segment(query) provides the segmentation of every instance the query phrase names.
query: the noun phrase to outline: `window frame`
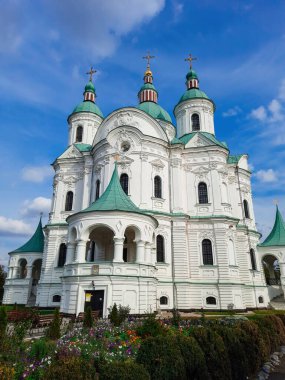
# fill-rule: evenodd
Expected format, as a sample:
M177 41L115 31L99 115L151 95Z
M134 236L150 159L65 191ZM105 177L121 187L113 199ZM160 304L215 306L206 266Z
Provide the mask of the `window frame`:
M198 192L198 203L201 204L209 204L208 189L207 183L202 181L201 183L200 181L197 188ZM200 188L203 186L205 188Z
M163 235L159 234L156 237L156 262L159 263L165 263L165 240Z
M57 266L59 268L63 268L66 262L67 247L66 243L61 243L59 247L58 253L58 257ZM64 250L63 248L64 246Z
M213 266L214 264L214 258L212 241L210 239L206 238L204 239L203 239L201 243L202 253L202 261L203 265ZM208 252L206 252L206 248L207 250L210 246L210 251ZM208 243L209 241L210 243L209 245ZM206 244L207 241L207 245Z
M73 207L74 195L73 191L69 191L66 193L65 204L65 211L68 211L66 212L72 211ZM71 195L71 199L70 201L70 197Z
M168 306L168 297L166 296L161 296L159 299L160 306ZM161 302L164 301L166 302Z
M207 298L206 296L206 305L216 306L217 305L217 301L216 297L212 296L208 296ZM212 302L213 301L215 302Z
M83 140L83 126L79 125L79 127L78 125L76 129L75 142L77 143L81 143ZM78 132L79 130L80 132L80 133Z
M96 181L95 194L95 201L99 199L100 197L100 190L101 182L98 178Z
M257 271L257 265L255 251L253 248L250 248L250 253L249 251L250 255L251 269L253 271Z
M191 116L191 130L194 132L200 131L201 130L200 115L196 112L194 112ZM194 116L195 118L197 120L194 120Z
M127 173L121 173L120 178L120 183L122 188L126 195L129 195L129 177Z
M157 174L154 178L154 197L160 199L162 199L162 178L158 175Z
M250 219L249 206L248 202L245 198L243 201L243 205L244 215L246 219Z

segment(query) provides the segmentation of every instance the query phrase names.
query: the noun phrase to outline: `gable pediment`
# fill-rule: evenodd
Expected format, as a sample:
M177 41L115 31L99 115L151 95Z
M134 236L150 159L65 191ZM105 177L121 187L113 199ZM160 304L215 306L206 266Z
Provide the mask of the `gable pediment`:
M58 159L76 158L81 158L82 156L81 152L73 145L67 148L67 149L63 154L58 157Z
M208 138L203 135L202 135L199 133L197 133L186 145L185 147L187 148L194 147L201 147L206 146L213 145L213 142L208 139Z

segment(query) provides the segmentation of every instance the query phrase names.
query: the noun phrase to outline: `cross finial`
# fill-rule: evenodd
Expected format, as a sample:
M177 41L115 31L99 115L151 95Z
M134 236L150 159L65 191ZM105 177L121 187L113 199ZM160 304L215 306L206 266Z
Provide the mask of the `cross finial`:
M192 70L192 61L197 60L197 58L192 56L191 52L187 58L185 58L185 61L189 61L190 63L190 70Z
M91 81L92 83L93 75L94 74L98 71L94 69L93 70L93 66L91 66L90 71L86 72L87 75L90 75L89 81Z
M146 56L143 56L142 58L147 60L147 69L150 69L150 60L154 58L155 58L155 56L151 56L149 51L148 51Z

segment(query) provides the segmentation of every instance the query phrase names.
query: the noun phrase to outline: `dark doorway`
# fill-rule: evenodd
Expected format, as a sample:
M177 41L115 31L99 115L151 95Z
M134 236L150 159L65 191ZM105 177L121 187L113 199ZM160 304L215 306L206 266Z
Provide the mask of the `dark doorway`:
M90 291L85 291L85 311L88 306L91 306L92 311L99 311L99 317L102 317L103 315L104 295L104 290L94 290Z

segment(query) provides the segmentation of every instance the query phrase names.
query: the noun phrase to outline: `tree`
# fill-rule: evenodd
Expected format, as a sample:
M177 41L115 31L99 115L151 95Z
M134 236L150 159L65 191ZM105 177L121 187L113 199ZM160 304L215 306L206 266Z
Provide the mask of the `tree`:
M2 265L0 265L0 302L1 304L4 292L4 285L7 274L4 269L4 266Z

